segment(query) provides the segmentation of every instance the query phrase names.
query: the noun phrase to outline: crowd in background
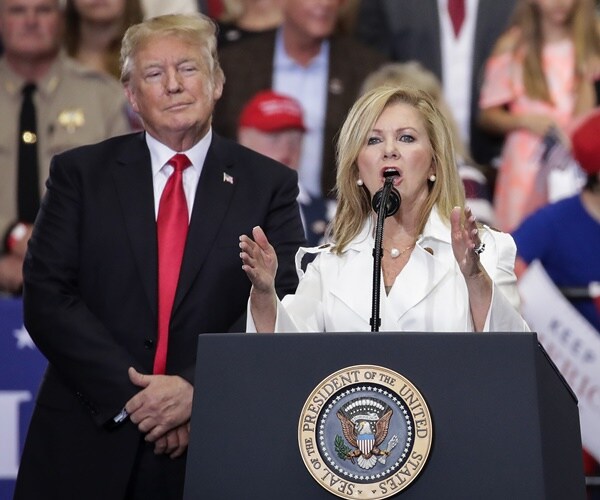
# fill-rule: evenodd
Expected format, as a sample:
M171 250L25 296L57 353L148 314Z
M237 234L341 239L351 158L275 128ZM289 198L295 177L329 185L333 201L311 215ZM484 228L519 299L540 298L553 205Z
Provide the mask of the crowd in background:
M359 96L378 85L404 85L428 91L449 121L458 156L456 165L470 205L479 221L525 239L520 225L544 206L576 195L585 187L598 191L598 183L589 188L589 169L584 172L570 152L572 131L599 105L600 53L598 3L591 0L467 0L454 7L454 0L124 0L93 2L86 0L0 0L0 109L3 117L0 133L0 233L4 239L0 263L0 295L20 295L22 284L21 270L27 242L44 188L51 156L65 150L143 128L143 124L130 107L118 82L120 42L127 27L145 18L171 12L203 12L218 22L219 57L227 80L213 117L213 131L266 154L298 171L303 222L309 244L316 246L327 240L327 225L336 206L334 139L350 107ZM600 216L592 213L586 230L600 234ZM30 167L25 173L20 164L28 161ZM589 462L589 474L598 466ZM600 281L598 275L585 278Z

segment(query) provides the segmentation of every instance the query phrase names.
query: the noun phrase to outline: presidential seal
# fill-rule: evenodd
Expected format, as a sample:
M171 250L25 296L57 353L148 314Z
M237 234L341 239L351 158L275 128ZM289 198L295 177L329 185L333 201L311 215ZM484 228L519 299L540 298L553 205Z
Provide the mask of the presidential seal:
M421 472L429 455L432 439L432 426L429 410L423 397L412 383L400 374L387 368L373 365L355 365L335 372L321 382L312 392L306 400L299 419L298 435L300 451L305 465L314 479L327 490L339 497L349 499L384 499L396 494L408 486Z

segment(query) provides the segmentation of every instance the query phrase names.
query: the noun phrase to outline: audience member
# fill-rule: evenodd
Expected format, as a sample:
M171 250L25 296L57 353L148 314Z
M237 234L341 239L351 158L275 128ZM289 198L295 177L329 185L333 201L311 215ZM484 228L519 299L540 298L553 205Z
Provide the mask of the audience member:
M210 17L216 22L222 15L224 11L224 6L223 4L224 0L197 0L198 11ZM157 1L153 0L151 1Z
M239 263L238 235L257 225L265 227L281 260L276 285L281 294L293 292L297 283L293 257L304 236L297 203L297 174L278 163L211 132L211 113L225 81L217 60L215 26L209 18L198 14L162 16L131 27L125 34L122 49L122 78L131 106L142 115L147 132L127 135L68 151L53 158L46 195L34 227L24 266L24 317L27 330L49 362L37 399L20 464L15 493L15 500L35 498L181 500L183 490L198 334L242 331L250 285Z
M294 98L268 90L257 93L244 107L241 112L238 131L238 143L276 160L293 169L298 169L303 137L305 130L301 105ZM326 198L311 196L300 182L298 198L308 246L316 246L322 243L328 223L335 209L335 201Z
M384 219L382 268L381 331L529 331L517 308L519 300L513 268L516 248L511 236L477 224L470 210L464 207L464 193L457 172L452 139L445 119L426 92L396 87L377 87L361 96L351 110L339 133L337 181L338 205L333 223L332 244L316 250L317 256L302 276L296 293L278 302L273 284L278 259L261 228L254 228L252 237L241 235L240 244L243 267L252 282L247 329L261 332L286 331L369 331L370 323L374 238L376 214L371 207L371 199L384 183L384 173L392 169L396 172L393 183L402 201L396 213Z
M581 192L576 195L542 207L525 219L513 233L517 245L518 255L527 265L538 258L556 285L565 290L568 296L569 290L587 290L590 283L595 282L600 283L600 202L600 121L600 111L595 111L580 124L571 137L574 156L587 175L587 181ZM600 332L600 297L595 303L592 296L586 297L568 297L581 314Z
M335 180L335 164L334 137L359 91L360 86L365 77L384 62L384 57L376 52L363 46L351 38L335 35L334 30L342 0L282 0L283 16L282 26L277 30L258 35L223 48L220 52L220 58L228 83L216 108L214 130L235 138L240 109L256 92L270 88L295 98L302 104L306 129L300 162L299 177L302 185L312 196L329 196Z
M119 80L120 74L119 56L122 38L127 28L133 24L141 22L143 18L142 8L139 0L111 0L103 2L91 2L87 0L66 0L66 7L65 12L66 26L64 40L68 55L77 60L81 63L98 71L107 73Z
M336 29L336 33L351 36L355 36L360 4L360 0L343 0L339 14Z
M517 264L521 271L534 260L539 260L552 280L584 318L600 333L600 246L600 109L585 117L577 126L571 138L573 155L587 175L587 182L580 193L541 208L526 218L512 234L517 244L518 256ZM584 451L584 464L586 476L600 476L600 466L588 453ZM598 488L593 493L591 489L587 498L599 498Z
M0 0L0 32L5 52L0 59L0 107L3 119L0 128L0 220L0 232L8 243L0 260L0 291L18 294L21 288L22 244L28 238L30 227L36 215L52 155L81 144L99 141L108 137L129 132L125 98L122 88L113 79L80 65L61 52L63 21L60 0Z
M378 48L394 60L402 62L416 60L436 75L443 84L444 95L459 127L462 139L469 148L472 156L477 163L486 167L492 165L500 153L502 142L498 137L481 129L478 124L478 105L482 74L485 63L497 39L506 27L517 0L362 0L356 34L364 41ZM488 168L487 174L492 180L494 171Z
M121 41L126 30L130 26L144 20L140 0L110 0L106 2L91 2L87 0L66 0L66 27L64 40L67 53L81 63L100 72L108 73L117 79L121 76L119 60ZM128 106L127 112L131 129L137 131L143 128L138 115Z
M481 98L481 124L490 131L506 135L494 197L497 222L500 228L507 231L515 229L524 217L546 202L546 179L538 179L538 175L547 175L547 168L541 168L542 150L545 141L548 149L559 147L565 128L570 126L575 117L592 109L595 105L594 79L600 58L600 42L596 18L591 0L572 0L563 4L538 0L520 0L511 27L499 40L487 64Z
M427 92L432 98L436 106L445 117L450 130L456 153L458 171L463 183L468 204L479 221L494 226L494 217L491 196L488 186L486 177L480 169L471 158L467 148L462 140L452 113L444 98L441 84L435 74L423 67L417 60L405 63L387 63L367 77L363 85L363 93L381 85L396 86L406 86Z
M230 43L236 42L243 38L274 29L280 26L282 19L281 0L223 0L223 13L219 19L218 43L220 48Z

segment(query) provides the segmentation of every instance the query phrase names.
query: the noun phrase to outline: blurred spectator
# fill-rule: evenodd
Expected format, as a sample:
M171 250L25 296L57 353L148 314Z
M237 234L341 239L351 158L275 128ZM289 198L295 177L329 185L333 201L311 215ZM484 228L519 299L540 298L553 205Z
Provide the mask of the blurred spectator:
M448 123L455 148L459 174L463 182L468 205L479 221L492 226L494 225L494 215L486 177L471 158L467 148L461 138L453 115L444 98L441 84L433 72L429 71L416 61L405 63L388 63L367 77L363 85L363 93L381 85L410 87L425 91L430 95L440 111L445 117Z
M66 0L65 18L66 22L64 41L68 55L77 60L81 63L100 72L108 73L116 79L120 79L120 53L121 41L126 30L130 26L144 20L140 0L109 0L101 2L86 0ZM127 113L131 130L141 130L143 125L139 117L128 104Z
M518 267L520 271L534 260L539 260L554 283L562 290L566 297L588 322L600 333L600 234L600 109L583 120L572 135L572 143L573 155L587 175L587 181L581 193L543 207L525 219L513 233L518 253ZM584 463L586 475L600 476L600 467L589 454L584 453ZM600 498L600 492L597 488L594 496L590 490L590 498Z
M218 43L220 47L230 43L236 42L243 38L277 28L281 23L282 19L281 0L223 0L223 13L220 17L219 22Z
M546 205L527 217L513 233L517 246L518 256L527 265L538 258L548 274L558 287L566 290L567 297L583 316L600 332L600 297L594 302L593 297L569 297L568 290L587 291L590 283L595 282L600 284L600 207L600 126L600 111L595 111L578 126L572 136L573 155L586 173L587 181L581 192L574 196Z
M222 98L217 102L213 124L216 131L228 137L235 137L240 109L257 91L271 89L295 97L302 105L306 129L300 162L299 175L302 185L313 196L328 196L335 183L335 164L334 137L357 96L364 77L384 62L384 57L350 38L333 34L342 0L282 0L283 16L282 26L278 30L251 37L225 47L220 52L220 60L227 79Z
M355 34L361 0L343 0L338 17L336 32L339 34L354 36Z
M496 216L500 229L507 231L514 230L526 215L547 202L546 178L537 178L538 174L546 176L549 168L541 168L541 160L545 161L556 151L569 149L562 146L563 132L572 122L575 117L594 108L596 100L593 81L599 65L600 55L600 40L592 0L581 0L565 2L549 2L541 0L520 0L511 27L499 40L487 64L481 98L481 122L489 131L506 135L494 197ZM554 162L562 167L568 164L565 154L565 161Z
M125 97L120 85L112 78L82 66L61 53L63 18L59 0L0 0L0 32L5 51L0 60L0 107L3 119L0 128L0 232L3 236L4 246L0 261L0 293L19 293L22 285L21 270L24 246L30 234L30 227L36 215L52 155L76 146L99 141L110 136L128 132L129 128L125 109Z
M241 112L238 131L238 143L276 160L293 169L298 169L303 137L305 131L302 108L296 99L268 90L257 93L244 107ZM308 246L316 246L322 243L327 225L335 210L334 202L323 197L311 196L299 182L299 191L298 202L300 206Z
M198 11L210 17L215 21L219 19L223 15L224 9L224 0L197 0Z
M100 2L85 0L66 0L65 17L66 22L64 40L68 55L77 60L81 63L98 71L108 73L117 79L120 79L120 65L119 61L121 40L127 28L131 25L141 22L143 18L142 8L139 0L107 0Z
M166 14L176 14L193 13L199 11L199 3L195 0L141 0L144 16L147 19Z
M479 94L481 87L481 75L487 58L500 34L505 30L517 0L462 0L464 18L462 22L454 28L449 8L455 6L453 0L362 0L356 31L360 39L378 48L394 60L402 62L416 60L435 74L442 83L445 98L452 111L464 143L469 149L474 160L480 165L488 167L500 153L502 142L500 138L481 129L477 122ZM489 169L487 173L493 179L493 171Z

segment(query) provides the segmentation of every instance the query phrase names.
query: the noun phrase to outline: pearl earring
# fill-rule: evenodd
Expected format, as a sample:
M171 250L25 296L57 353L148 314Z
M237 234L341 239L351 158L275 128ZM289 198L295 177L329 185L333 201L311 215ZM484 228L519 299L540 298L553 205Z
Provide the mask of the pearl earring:
M363 186L363 184L364 184L362 179L359 178L356 182L357 185L359 186Z
M429 181L432 182L432 183L436 181L436 176L435 174L431 174L429 177Z

